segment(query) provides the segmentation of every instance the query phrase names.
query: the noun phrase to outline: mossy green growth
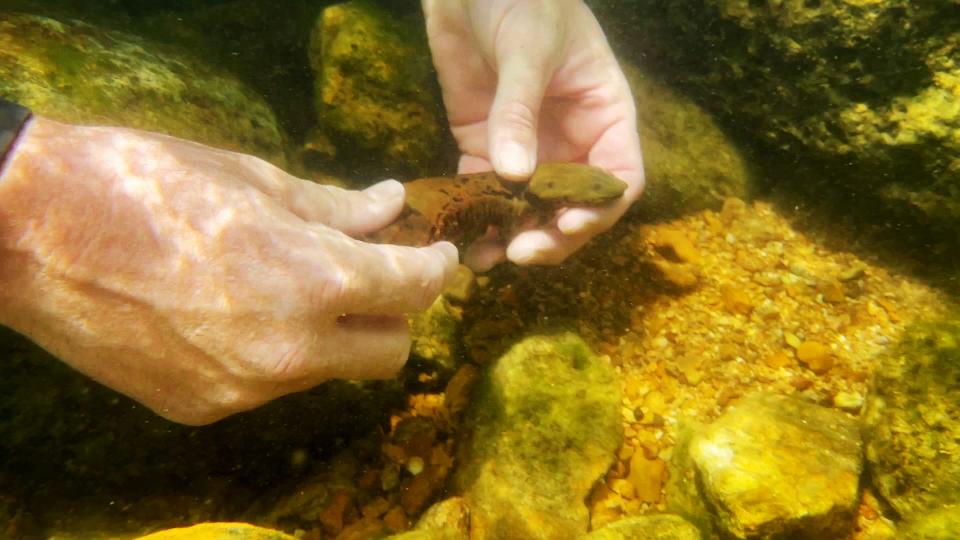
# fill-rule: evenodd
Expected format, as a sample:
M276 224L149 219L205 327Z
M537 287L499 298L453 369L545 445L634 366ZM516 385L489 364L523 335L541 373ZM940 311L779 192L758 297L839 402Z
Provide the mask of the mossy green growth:
M329 136L337 150L337 159L355 168L419 177L436 171L444 152L456 148L445 144L449 137L421 16L400 18L370 2L352 1L326 8L316 22L309 49L310 61L315 73L315 101L320 129Z
M898 344L882 359L866 401L863 430L871 476L877 490L902 517L909 519L920 513L949 504L960 504L960 315L954 314L941 320L918 324L908 329Z
M717 114L722 123L757 146L757 156L768 163L777 180L822 199L827 195L840 196L840 189L887 202L889 208L903 210L906 216L919 214L946 234L952 234L960 223L960 85L960 13L955 2L912 2L908 0L757 2L750 0L687 0L659 2L591 0L618 49L630 59L639 60Z
M432 371L437 371L445 377L451 376L459 366L464 357L460 337L460 324L462 320L462 308L453 305L445 296L441 296L426 310L410 317L411 334L412 338L411 359L414 363L424 364Z
M900 525L897 532L896 540L956 540L960 526L960 505L951 505L922 514L911 520Z
M610 363L594 354L576 334L562 332L557 334L530 336L517 343L488 369L478 387L463 424L469 433L460 449L460 465L454 484L471 509L471 532L481 537L566 538L586 532L589 518L584 501L593 486L605 473L622 441L619 384Z
M703 108L688 98L670 88L643 70L625 62L622 66L634 96L637 110L637 120L643 153L646 187L634 210L646 219L667 219L707 209L718 209L726 197L749 198L754 187L753 177L742 152L734 141L722 130L713 116Z
M633 516L616 521L581 538L580 540L701 540L702 536L697 528L679 516L667 514L654 514L642 516Z
M223 148L254 154L281 166L285 164L284 139L271 109L263 100L230 75L131 35L105 30L80 22L4 12L0 20L0 95L24 104L38 113L64 122L117 125L155 131Z

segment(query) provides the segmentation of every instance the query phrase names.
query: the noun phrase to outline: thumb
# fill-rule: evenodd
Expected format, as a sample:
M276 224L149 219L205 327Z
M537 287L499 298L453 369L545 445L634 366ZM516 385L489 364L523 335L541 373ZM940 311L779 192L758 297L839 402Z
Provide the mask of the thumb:
M511 28L504 28L498 37L497 56L498 85L489 115L488 138L492 166L499 175L512 179L526 179L532 174L536 164L537 150L537 128L540 111L545 91L553 75L555 67L554 54L556 35L544 36L543 32L557 32L543 28L533 29L515 23Z

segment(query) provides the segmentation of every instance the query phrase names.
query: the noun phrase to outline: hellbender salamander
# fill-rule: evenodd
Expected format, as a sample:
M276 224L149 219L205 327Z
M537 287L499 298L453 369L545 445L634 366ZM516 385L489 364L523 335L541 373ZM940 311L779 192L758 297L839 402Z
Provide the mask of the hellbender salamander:
M515 182L504 179L491 172L456 175L452 177L431 177L405 182L407 207L395 223L386 230L374 236L377 240L410 245L422 245L439 240L449 240L462 248L486 233L490 227L495 227L502 237L509 237L518 226L533 224L541 224L551 219L558 208L566 206L601 206L619 198L627 188L626 183L599 168L579 163L546 163L538 166L528 182Z

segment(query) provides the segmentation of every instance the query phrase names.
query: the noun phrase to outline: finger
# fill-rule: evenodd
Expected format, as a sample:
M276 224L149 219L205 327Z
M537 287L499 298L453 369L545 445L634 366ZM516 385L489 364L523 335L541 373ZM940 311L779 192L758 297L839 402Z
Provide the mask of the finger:
M325 337L330 345L325 351L323 374L329 378L346 379L380 379L392 377L400 370L408 358L411 342L409 327L405 317L371 317L348 315L340 319L328 332Z
M460 157L458 165L458 174L468 174L478 172L491 171L492 166L488 160L482 157L465 154Z
M605 231L614 225L619 218L623 215L636 198L633 194L626 194L609 206L603 207L575 207L562 210L557 217L557 229L565 235L569 236L586 234L592 236Z
M457 248L449 242L438 242L430 246L418 248L383 244L371 244L352 240L347 249L339 249L339 264L334 268L324 268L315 290L319 305L335 306L339 313L374 315L397 315L426 309L453 279L458 262Z
M378 230L393 222L404 207L404 186L396 180L385 180L360 191L355 191L303 181L286 196L287 207L296 215L307 221L320 223L339 230L351 236L361 235Z
M470 245L467 249L463 257L465 265L475 272L486 272L498 264L506 260L506 249L501 243L489 241L477 241Z
M588 241L592 236L587 234L571 236L565 235L556 229L535 229L519 233L509 244L506 251L507 258L518 265L552 264L559 264Z
M303 220L332 227L352 236L368 233L379 229L391 223L403 209L404 199L403 185L395 180L386 180L360 191L348 190L333 186L320 184L295 177L261 159L252 156L232 154L245 174L242 175L246 181L267 195L281 202L285 208Z
M508 15L497 38L496 59L498 75L498 85L489 116L488 144L493 166L497 173L509 179L525 179L531 175L536 165L537 147L537 125L545 90L556 68L556 58L562 32L561 18L557 20L557 24L539 24L532 28L517 18L512 18Z

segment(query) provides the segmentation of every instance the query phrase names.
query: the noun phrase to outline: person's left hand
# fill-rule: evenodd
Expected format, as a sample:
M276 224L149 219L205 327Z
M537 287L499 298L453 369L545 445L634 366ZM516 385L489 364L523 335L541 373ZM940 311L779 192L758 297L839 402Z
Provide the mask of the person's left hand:
M564 208L547 227L520 232L505 246L499 241L482 241L470 246L463 260L475 269L484 270L507 258L518 264L557 264L597 234L611 227L642 192L644 177L634 102L626 80L597 21L581 0L422 0L428 35L451 127L462 153L458 172L465 173L494 169L501 176L522 181L531 175L538 161L580 161L605 169L629 184L623 197L607 208Z

